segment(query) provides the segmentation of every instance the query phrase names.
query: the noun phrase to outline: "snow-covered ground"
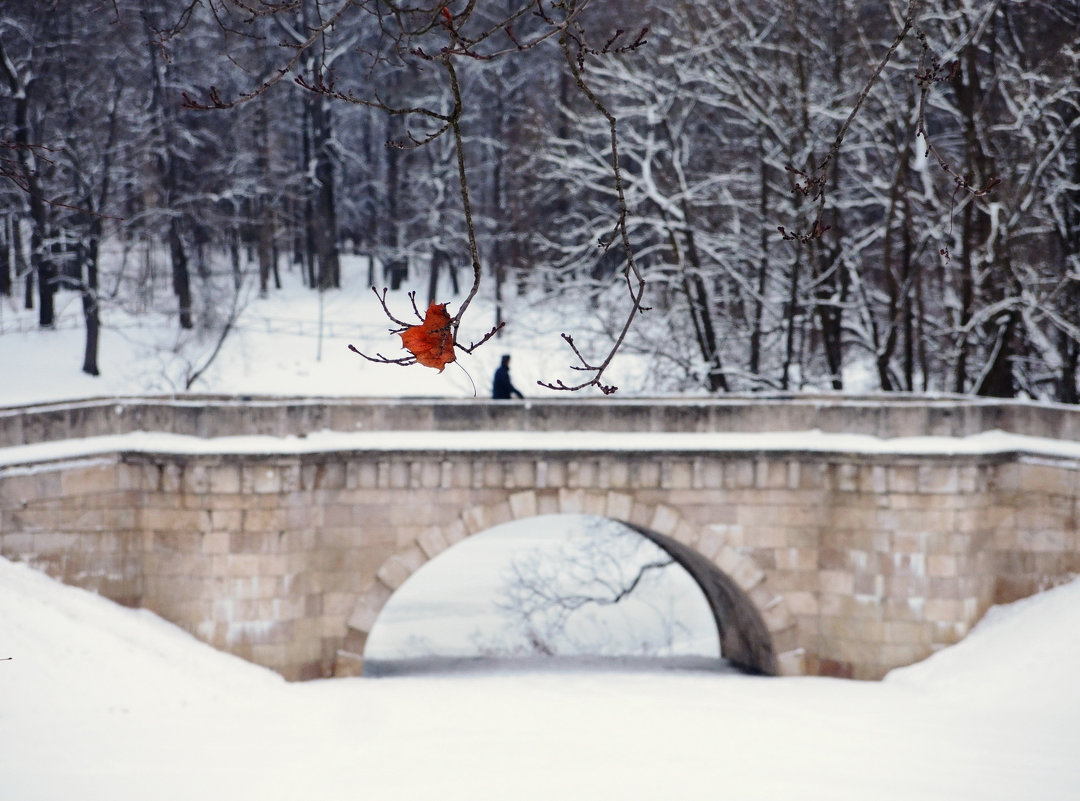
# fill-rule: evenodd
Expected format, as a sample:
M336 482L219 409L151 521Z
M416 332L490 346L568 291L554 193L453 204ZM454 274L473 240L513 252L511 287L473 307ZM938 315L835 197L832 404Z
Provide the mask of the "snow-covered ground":
M824 679L772 679L709 673L556 672L329 680L289 685L272 673L213 650L147 612L120 608L90 593L58 584L25 566L0 560L0 664L0 797L12 801L234 801L238 799L438 799L444 801L556 799L689 799L875 801L1072 801L1080 796L1080 613L1080 580L992 612L964 642L876 684Z
M570 323L559 309L516 299L508 289L502 312L509 321L501 335L469 354L458 351L458 361L441 372L418 366L407 368L368 362L348 350L349 343L370 355L407 356L369 285L365 258L347 256L343 262L343 288L320 294L304 287L297 271L282 271L283 288L260 300L249 287L240 291L239 317L219 353L211 360L218 339L212 332L178 331L168 296L155 301L159 311L133 314L118 302L103 302L98 377L81 373L85 337L80 296L71 290L57 293L56 330L38 330L36 311L22 309L20 292L9 298L0 296L0 405L105 395L184 392L188 377L210 362L190 391L208 393L368 396L489 397L493 373L504 353L512 354L511 373L517 388L534 397L554 394L536 385L537 380L581 380L568 366L576 361L558 333L571 332L591 357L603 357L600 343L590 349L588 330L600 325L586 315ZM486 284L466 313L459 336L465 342L478 341L495 323L495 310ZM640 357L621 356L609 377L624 395L647 390ZM407 322L415 319L406 287L388 294L387 303L396 317ZM446 281L438 296L454 314L464 299L463 291L455 295ZM421 312L427 304L421 275L415 285ZM222 296L220 314L227 313L231 301Z

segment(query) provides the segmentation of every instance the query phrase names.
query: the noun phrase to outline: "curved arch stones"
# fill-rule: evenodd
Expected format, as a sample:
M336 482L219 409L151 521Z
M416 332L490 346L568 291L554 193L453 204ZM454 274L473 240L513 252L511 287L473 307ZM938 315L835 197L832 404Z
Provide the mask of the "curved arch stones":
M783 598L770 591L764 571L749 557L726 545L720 533L684 520L673 507L661 504L643 504L624 493L563 490L552 496L530 490L511 495L506 502L467 508L458 519L429 529L389 558L378 568L375 581L360 595L348 623L344 647L337 655L334 672L337 676L359 675L363 668L363 653L367 638L379 614L395 590L430 559L465 538L505 522L551 513L595 514L624 522L671 554L701 586L716 619L723 657L747 669L770 675L804 675L805 669L803 649L796 647L795 621Z

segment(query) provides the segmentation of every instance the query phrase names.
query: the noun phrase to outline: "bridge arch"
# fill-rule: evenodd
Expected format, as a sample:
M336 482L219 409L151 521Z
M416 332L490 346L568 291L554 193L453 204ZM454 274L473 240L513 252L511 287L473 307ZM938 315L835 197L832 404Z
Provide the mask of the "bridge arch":
M464 539L500 524L545 514L590 514L623 522L670 554L700 586L712 610L724 657L742 668L768 675L804 675L805 667L802 649L796 647L795 621L783 597L771 591L764 571L751 558L725 543L719 533L686 520L669 505L642 503L625 493L570 490L546 493L529 490L512 494L505 502L467 507L458 518L430 528L386 559L376 572L376 579L358 597L348 623L343 647L337 654L334 671L338 676L360 675L363 670L363 655L368 637L382 609L396 590L428 561Z

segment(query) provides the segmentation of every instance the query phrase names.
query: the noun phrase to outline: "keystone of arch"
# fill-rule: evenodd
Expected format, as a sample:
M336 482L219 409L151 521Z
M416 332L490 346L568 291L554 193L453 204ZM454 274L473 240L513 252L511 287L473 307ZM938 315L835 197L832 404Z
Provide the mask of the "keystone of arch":
M712 565L731 581L749 601L770 639L773 660L767 671L782 675L804 675L805 667L802 648L796 647L794 619L783 597L771 591L765 572L751 558L731 547L721 533L687 521L670 505L640 503L627 493L561 489L554 495L541 495L532 490L518 492L495 504L472 506L464 510L457 519L425 530L411 544L388 558L377 570L375 580L358 598L348 622L345 648L339 652L335 673L339 675L359 675L362 669L363 648L379 614L393 593L424 564L465 538L503 523L548 514L590 514L624 522L646 537L654 533L675 542L679 551L689 551Z

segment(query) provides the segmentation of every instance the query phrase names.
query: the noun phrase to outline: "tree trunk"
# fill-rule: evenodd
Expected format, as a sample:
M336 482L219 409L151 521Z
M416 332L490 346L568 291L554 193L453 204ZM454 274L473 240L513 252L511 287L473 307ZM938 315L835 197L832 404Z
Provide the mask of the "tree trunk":
M85 276L81 286L82 302L86 332L83 367L81 371L94 376L99 375L98 354L100 324L98 302L98 256L99 252L98 235L92 233L84 254ZM100 219L93 226L100 229Z
M185 329L193 329L192 310L192 301L187 256L184 244L180 231L179 221L174 217L170 222L168 230L168 239L172 269L172 284L178 303L180 328Z
M787 307L785 311L786 337L784 358L781 376L781 389L789 390L791 378L790 373L795 356L796 333L796 324L799 314L799 289L801 258L801 249L798 249L791 270L790 289Z
M974 237L974 223L973 219L975 206L974 202L969 202L964 208L961 226L960 283L959 298L960 304L957 322L958 330L957 355L954 369L953 392L963 393L967 390L969 337L968 327L971 321L974 298L974 267L973 263Z
M172 286L177 299L179 324L182 329L191 329L193 325L191 315L192 308L188 260L175 207L180 187L174 141L177 125L174 109L176 104L166 97L168 62L160 59L155 34L147 24L147 42L152 90L152 98L160 140L158 144L156 165L161 186L164 206L173 214L167 224L166 238L168 243L172 270Z
M337 240L337 222L334 183L334 168L331 151L331 111L324 96L313 94L309 101L314 169L312 191L314 195L313 206L313 236L318 262L317 283L318 289L340 288L340 264Z
M436 249L431 252L427 297L428 296L428 305L435 302L438 290L438 277L441 264L446 257L441 250Z
M1004 321L999 324L997 337L991 355L991 361L983 376L982 380L976 388L976 395L988 397L1011 398L1016 396L1016 387L1012 364L1015 334L1018 320L1017 312L1010 312Z
M758 134L760 192L759 209L761 218L760 247L756 290L757 294L753 304L753 314L748 371L752 377L758 377L760 370L761 344L764 312L764 297L767 286L768 270L769 237L772 233L765 221L770 217L768 182L768 166L765 158L763 136Z
M710 306L709 294L705 282L702 277L699 257L692 231L687 231L684 235L690 270L683 266L683 288L686 296L699 350L707 367L706 386L710 392L728 392L728 386L724 372ZM684 206L684 220L689 221L688 208Z
M43 328L50 328L54 326L54 303L56 270L53 262L49 259L44 257L43 248L43 237L39 230L39 224L36 220L31 238L32 254L31 258L37 274L39 326ZM31 206L38 205L43 206L45 204L32 202ZM45 215L43 207L41 214ZM45 227L42 221L41 228Z
M259 270L259 291L260 297L268 296L270 276L274 270L274 217L265 191L259 191L254 200L255 207L254 212L255 223L257 230L257 247ZM269 170L270 157L269 132L270 125L266 112L265 104L259 104L256 118L257 126L260 132L256 166L261 185L266 186L270 181Z
M11 215L5 215L0 226L0 294L11 297L13 284L11 270L11 231L12 219Z

